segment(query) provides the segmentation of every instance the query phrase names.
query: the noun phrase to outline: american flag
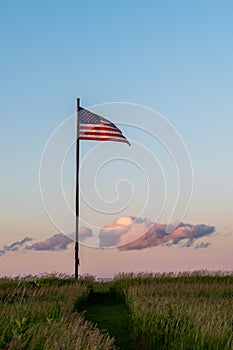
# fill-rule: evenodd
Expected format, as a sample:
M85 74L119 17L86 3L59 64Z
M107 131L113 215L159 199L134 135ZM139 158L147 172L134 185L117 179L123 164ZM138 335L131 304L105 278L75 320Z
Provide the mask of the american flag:
M103 117L89 111L83 108L79 109L80 132L80 139L83 140L109 141L121 142L125 142L130 146L130 142L125 138L120 130L111 122Z

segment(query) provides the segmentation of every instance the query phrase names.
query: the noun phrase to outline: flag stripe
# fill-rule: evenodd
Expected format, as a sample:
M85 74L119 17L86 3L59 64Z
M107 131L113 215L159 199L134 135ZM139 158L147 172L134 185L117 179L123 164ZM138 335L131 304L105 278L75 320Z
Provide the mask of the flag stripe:
M121 139L110 137L96 137L98 136L94 137L82 136L79 138L82 140L87 140L102 141L108 141L123 142L128 144L129 145L130 145L129 141L126 139Z
M82 139L84 137L88 137L89 139L93 138L93 139L97 137L98 138L107 138L105 137L114 138L118 138L124 140L125 140L125 137L124 136L107 134L106 132L106 134L90 133L80 134L80 139Z
M91 135L96 136L94 135L98 136L100 135L107 136L105 135L110 136L118 136L124 138L126 138L123 135L118 133L114 131L108 132L110 131L103 130L105 131L91 130L86 130L84 131L80 131L80 136L85 135Z
M106 130L113 131L115 130L116 132L116 127L102 126L92 124L88 124L86 125L80 124L80 130L86 130L84 129L88 130L92 129L97 130ZM122 133L118 128L117 132L120 133L118 132Z

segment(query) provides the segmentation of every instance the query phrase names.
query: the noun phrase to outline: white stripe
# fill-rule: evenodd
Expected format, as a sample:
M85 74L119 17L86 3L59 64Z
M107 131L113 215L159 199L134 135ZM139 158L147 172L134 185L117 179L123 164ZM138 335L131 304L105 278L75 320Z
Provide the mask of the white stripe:
M80 123L80 129L83 128L93 128L93 129L97 127L102 127L107 130L117 130L115 129L120 130L116 127L114 127L110 125L106 125L108 126L101 124L90 124Z
M106 136L108 135L104 136L92 135L88 135L82 134L84 135L80 135L81 138L82 136L90 139L94 139L96 138L101 139L105 140L103 139L108 139L115 140L124 141L124 140L128 142L126 138L119 137L113 136Z

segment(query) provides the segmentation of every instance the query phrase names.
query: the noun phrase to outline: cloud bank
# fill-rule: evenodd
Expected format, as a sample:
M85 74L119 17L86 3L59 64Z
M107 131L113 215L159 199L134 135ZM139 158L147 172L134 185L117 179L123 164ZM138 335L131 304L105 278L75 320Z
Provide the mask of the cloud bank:
M169 233L166 232L166 224L152 223L151 220L132 217L124 217L113 222L112 224L104 226L100 231L99 237L100 239L100 247L105 247L118 246L119 250L123 251L130 250L140 250L164 244L169 246L174 245L178 245L181 241L185 241L182 247L190 247L197 239L208 236L214 232L215 228L216 227L203 224L196 225L181 223L177 226L175 230ZM196 244L195 248L207 248L210 243L205 243Z
M47 239L43 241L37 242L29 246L26 246L27 251L28 250L45 251L58 251L67 249L67 246L74 241L70 238L61 233L58 233Z
M37 242L31 245L26 247L27 250L48 251L59 251L66 250L68 245L75 241L75 233L70 233L72 234L65 235L61 233L58 233L47 239L43 241ZM84 242L85 240L93 235L92 230L88 228L84 227L80 227L79 232L79 242Z
M177 226L175 230L169 233L166 232L166 224L155 223L150 220L131 216L121 217L112 223L104 226L100 231L99 236L99 248L117 246L120 251L139 250L155 247L159 245L164 245L168 246L179 245L184 248L193 247L194 249L207 248L212 243L196 241L199 239L211 235L214 231L216 227L203 224L196 225L181 223ZM28 245L26 243L33 240L31 237L26 237L9 245L4 246L0 251L0 256L1 256L8 252L14 252L19 250L52 251L63 251L67 249L68 245L75 241L75 233L65 235L61 233L57 233L47 239ZM79 234L79 242L85 242L88 238L93 236L93 233L91 229L86 227L80 227Z
M4 246L4 250L5 252L8 251L16 251L25 245L26 242L31 241L32 241L32 238L28 237L23 238L21 241L19 241L13 242L13 243L7 246Z
M75 233L65 235L61 233L58 233L42 241L36 242L30 245L26 245L26 243L33 240L32 238L28 237L23 238L21 241L17 241L3 247L0 251L0 256L1 256L8 252L14 252L19 250L23 251L27 250L44 251L63 251L67 249L68 245L75 241ZM88 238L93 236L92 229L84 227L80 227L79 234L79 242L84 242Z
M6 245L1 249L0 250L0 256L4 255L7 252L11 252L18 251L20 249L25 248L25 243L33 240L32 239L31 237L25 237L20 241L16 241L10 244L11 245Z

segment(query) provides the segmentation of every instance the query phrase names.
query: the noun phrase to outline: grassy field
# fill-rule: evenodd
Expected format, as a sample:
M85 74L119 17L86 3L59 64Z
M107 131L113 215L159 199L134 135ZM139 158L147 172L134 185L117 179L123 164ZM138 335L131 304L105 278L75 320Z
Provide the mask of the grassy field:
M71 278L64 278L64 276L47 276L39 279L31 278L16 281L7 279L0 279L0 349L37 349L35 350L44 349L88 349L93 350L114 349L114 341L105 333L96 328L93 324L85 320L83 316L75 310L87 301L91 293L93 286L93 281L90 279L82 279L78 281Z
M138 345L138 349L175 349L179 350L183 349L214 350L233 349L233 276L206 275L200 274L184 275L173 277L166 275L158 275L157 277L142 275L135 276L129 275L127 276L123 275L118 277L115 281L112 287L115 291L117 295L121 295L125 302L131 315L131 331Z
M94 350L117 349L164 349L180 350L184 349L215 350L233 349L233 275L215 275L200 273L191 274L183 274L178 276L162 274L152 275L119 275L111 282L101 283L95 282L92 277L76 280L69 277L56 275L50 276L19 278L15 280L4 278L0 279L0 349L71 349L89 349Z

